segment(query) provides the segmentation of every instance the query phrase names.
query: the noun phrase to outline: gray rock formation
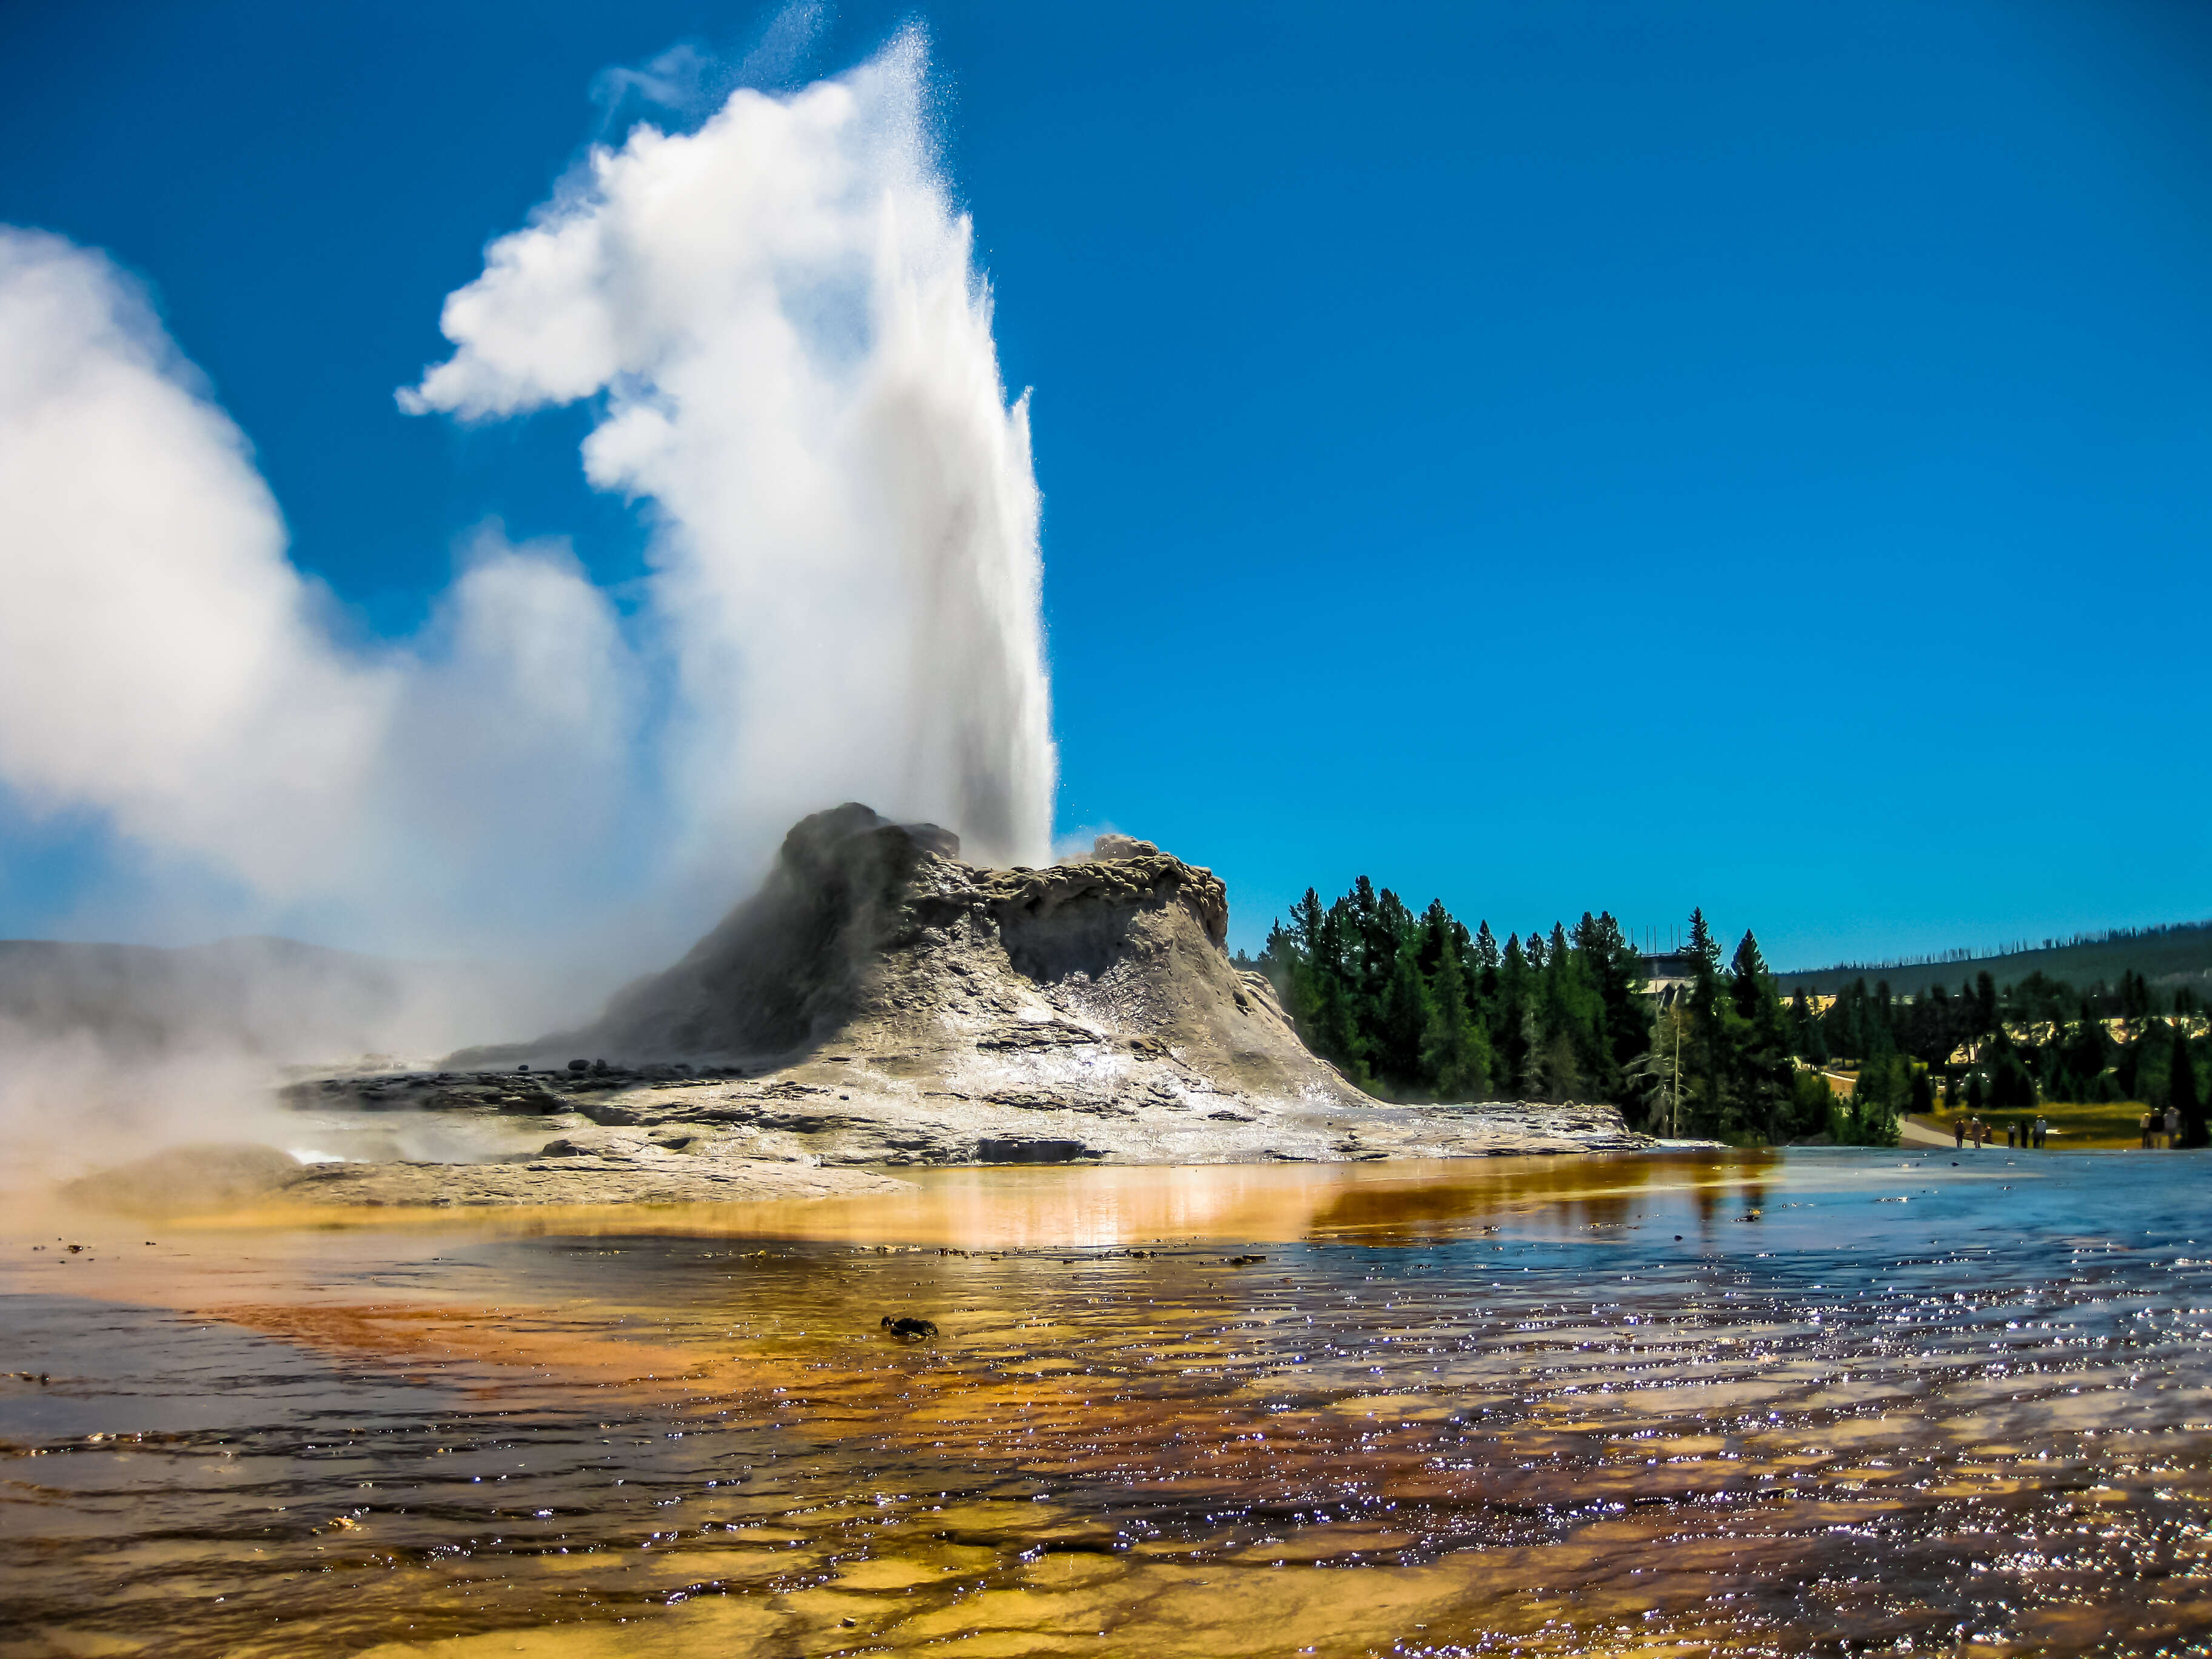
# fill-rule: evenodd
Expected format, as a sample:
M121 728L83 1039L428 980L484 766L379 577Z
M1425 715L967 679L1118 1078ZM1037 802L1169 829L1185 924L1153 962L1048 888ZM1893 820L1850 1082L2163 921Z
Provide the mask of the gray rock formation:
M390 1109L470 1107L536 1115L554 1130L538 1165L575 1170L684 1157L821 1164L1320 1160L1620 1149L1644 1146L1611 1108L1509 1103L1425 1109L1385 1107L1306 1049L1264 981L1234 970L1225 953L1226 891L1212 874L1125 836L1101 837L1090 859L1044 869L985 870L960 862L957 838L934 826L899 824L850 804L807 818L790 832L767 882L671 969L632 984L588 1027L526 1045L463 1052L438 1073L326 1079L294 1091L295 1103Z
M1127 836L1102 837L1092 860L1043 869L985 870L959 861L957 837L931 824L896 824L856 804L811 816L791 831L765 884L672 969L629 986L592 1027L526 1045L454 1055L453 1067L500 1064L563 1073L572 1059L763 1071L833 1063L873 1094L963 1098L1073 1111L1111 1111L1199 1098L1350 1110L1373 1103L1304 1048L1263 980L1236 972L1225 955L1226 891L1214 875Z

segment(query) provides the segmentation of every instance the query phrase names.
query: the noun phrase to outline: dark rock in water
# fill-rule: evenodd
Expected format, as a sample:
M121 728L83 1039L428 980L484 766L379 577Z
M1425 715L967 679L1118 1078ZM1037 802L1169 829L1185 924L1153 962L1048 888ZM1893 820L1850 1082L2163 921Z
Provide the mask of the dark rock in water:
M171 1214L235 1207L281 1190L298 1175L301 1167L295 1158L275 1148L251 1144L204 1144L176 1147L65 1183L60 1193L70 1202L91 1209L135 1214Z
M939 1328L933 1322L918 1317L884 1316L880 1322L880 1328L891 1333L894 1336L910 1340L936 1338L939 1334Z

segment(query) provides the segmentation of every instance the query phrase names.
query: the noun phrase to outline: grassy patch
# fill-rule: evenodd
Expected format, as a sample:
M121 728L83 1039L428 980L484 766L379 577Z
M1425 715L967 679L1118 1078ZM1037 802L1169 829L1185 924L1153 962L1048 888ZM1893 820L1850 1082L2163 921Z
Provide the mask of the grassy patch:
M2048 1103L2026 1114L2031 1122L2039 1114L2049 1124L2048 1150L2140 1149L2139 1120L2146 1107L2142 1102ZM1996 1144L2002 1147L2005 1126L2022 1115L2017 1111L1984 1111L1983 1119L1995 1133ZM1953 1114L1938 1109L1929 1120L1948 1133L1955 1121L1971 1115L1963 1108Z

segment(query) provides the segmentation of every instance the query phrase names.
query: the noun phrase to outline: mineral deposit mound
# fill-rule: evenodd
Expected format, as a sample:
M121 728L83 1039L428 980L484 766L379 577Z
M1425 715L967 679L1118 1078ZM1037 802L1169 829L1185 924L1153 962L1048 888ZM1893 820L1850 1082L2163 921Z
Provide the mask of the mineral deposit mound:
M294 1085L293 1103L320 1110L441 1110L535 1115L552 1135L536 1153L463 1170L344 1162L301 1171L290 1189L317 1202L498 1203L748 1196L809 1182L808 1191L860 1191L888 1165L985 1163L1313 1161L1612 1149L1642 1146L1612 1107L1516 1103L1395 1107L1372 1101L1305 1048L1263 979L1236 971L1225 953L1226 893L1218 878L1139 840L1101 836L1089 858L1042 869L989 870L963 863L955 836L849 804L806 818L789 832L765 884L671 969L629 985L591 1026L525 1044L461 1052L434 1071L329 1076Z
M808 817L788 832L769 879L672 968L626 988L590 1028L514 1048L465 1053L453 1065L525 1062L560 1071L570 1058L610 1059L625 1068L667 1062L754 1073L816 1061L833 1065L848 1093L975 1099L1021 1109L1125 1113L1144 1103L1188 1108L1239 1101L1361 1110L1374 1103L1304 1048L1263 978L1236 971L1224 952L1227 902L1221 880L1140 840L1103 836L1088 860L1042 869L985 870L960 862L958 837L932 824L896 823L851 803Z

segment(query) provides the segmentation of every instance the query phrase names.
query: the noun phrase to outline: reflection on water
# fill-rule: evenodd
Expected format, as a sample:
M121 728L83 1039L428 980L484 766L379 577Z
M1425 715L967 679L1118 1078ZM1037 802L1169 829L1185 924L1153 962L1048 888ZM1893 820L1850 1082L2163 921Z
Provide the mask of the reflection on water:
M919 1195L808 1207L403 1217L377 1227L285 1220L147 1234L51 1219L0 1244L1 1384L0 1650L24 1654L300 1655L1293 1654L1652 1651L2194 1651L2212 1627L2205 1570L2212 1222L2199 1223L2201 1158L1939 1153L1489 1161L1434 1165L939 1172ZM879 1317L912 1310L939 1324L934 1342L892 1341Z

